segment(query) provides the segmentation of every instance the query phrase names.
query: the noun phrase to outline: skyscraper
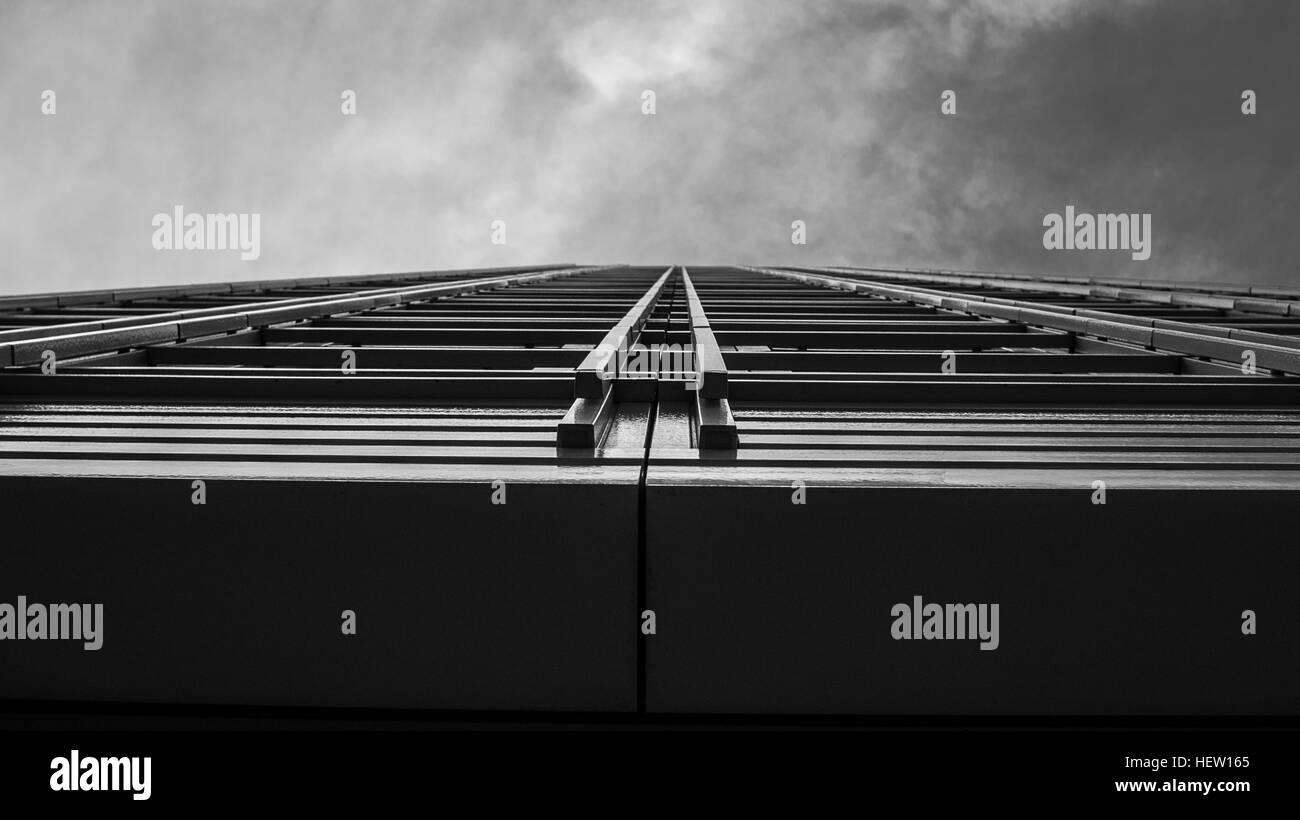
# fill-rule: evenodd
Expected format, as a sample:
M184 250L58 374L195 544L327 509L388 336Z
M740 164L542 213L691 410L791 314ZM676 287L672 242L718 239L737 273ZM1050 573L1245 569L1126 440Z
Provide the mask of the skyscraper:
M568 265L70 293L0 299L0 503L8 531L0 571L10 615L4 637L34 641L0 681L4 698L669 715L1297 714L1300 661L1284 632L1300 609L1288 587L1300 566L1285 516L1300 488L1300 290L891 269ZM69 638L73 606L101 605L95 650Z

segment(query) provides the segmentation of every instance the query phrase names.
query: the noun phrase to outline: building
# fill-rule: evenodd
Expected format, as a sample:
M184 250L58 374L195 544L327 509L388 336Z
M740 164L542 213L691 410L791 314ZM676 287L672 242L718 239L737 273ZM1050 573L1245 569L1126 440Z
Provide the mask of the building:
M0 565L0 602L102 603L100 648L59 640L4 641L0 697L8 699L666 715L1231 715L1300 713L1300 601L1291 589L1300 567L1289 521L1300 485L1300 290L883 269L555 266L53 294L0 299L0 503L7 529Z

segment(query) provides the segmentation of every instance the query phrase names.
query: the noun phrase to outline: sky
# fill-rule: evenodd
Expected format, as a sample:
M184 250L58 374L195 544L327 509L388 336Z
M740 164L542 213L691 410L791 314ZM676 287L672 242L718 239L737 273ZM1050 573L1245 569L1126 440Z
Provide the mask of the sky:
M1300 284L1300 4L1289 0L800 0L471 0L439 2L124 0L38 2L4 0L0 13L0 293L552 263L886 265L1093 276ZM1136 262L1127 251L1045 250L1043 218L1069 205L1084 213L1151 213L1152 257ZM232 250L155 250L153 218L179 206L189 213L259 213L261 256L248 262ZM1241 113L1244 89L1256 92L1257 114ZM940 112L943 91L955 92L956 115ZM806 224L806 245L791 244L793 221ZM356 94L356 115L342 114L342 91ZM55 91L55 114L42 113L44 91ZM495 220L505 221L505 244L492 243ZM655 114L642 113L645 90L655 92Z

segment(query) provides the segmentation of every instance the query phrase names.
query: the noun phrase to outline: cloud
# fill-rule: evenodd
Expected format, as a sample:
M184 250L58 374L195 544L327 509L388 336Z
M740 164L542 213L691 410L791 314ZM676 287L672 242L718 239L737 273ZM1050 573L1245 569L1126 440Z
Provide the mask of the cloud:
M790 2L751 0L389 3L156 2L7 3L0 7L0 103L10 115L0 136L0 175L8 195L0 203L0 290L11 292L549 262L893 264L1129 276L1293 281L1297 278L1300 120L1293 85L1300 63L1288 33L1300 26L1300 6L1282 2L1076 2L1065 0ZM1049 252L1041 249L1042 216L1070 204L1087 211L1152 212L1156 251L1146 264L1122 254ZM151 216L179 204L192 211L261 212L264 253L254 264L220 252L160 253L149 246ZM1243 118L1238 97L1244 87L1259 92L1260 114ZM58 115L41 116L38 96L45 87L58 91ZM957 91L958 117L940 116L939 93ZM507 220L509 245L490 245L489 224ZM357 91L358 116L339 114L342 89ZM793 219L808 222L808 246L789 244ZM656 116L639 111L644 88L657 94Z

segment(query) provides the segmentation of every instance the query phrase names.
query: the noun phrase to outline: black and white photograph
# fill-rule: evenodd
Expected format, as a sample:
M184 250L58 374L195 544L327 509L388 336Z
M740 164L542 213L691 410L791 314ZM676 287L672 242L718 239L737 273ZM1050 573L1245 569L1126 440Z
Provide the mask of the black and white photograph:
M1235 813L1261 799L1282 806L1300 756L1300 311L1300 2L1271 0L2 0L0 25L0 805L97 812L148 806L452 807L515 799L531 813L589 805L605 814L660 798L679 810L792 796L799 812L952 800L967 809L1082 804Z

